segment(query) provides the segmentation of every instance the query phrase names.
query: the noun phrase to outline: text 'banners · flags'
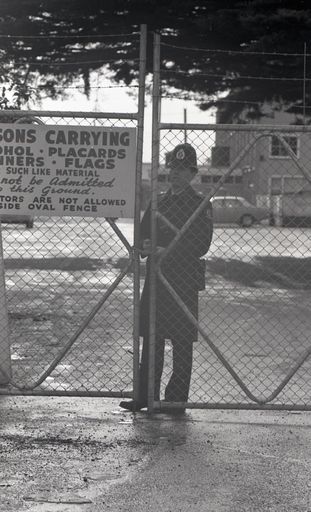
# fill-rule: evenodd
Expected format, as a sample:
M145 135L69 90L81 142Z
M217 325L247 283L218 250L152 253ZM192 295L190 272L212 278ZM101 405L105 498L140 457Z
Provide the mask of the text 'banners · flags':
M52 126L12 124L0 123L0 213L44 215L51 216L134 217L136 148L136 128L118 128L67 126Z

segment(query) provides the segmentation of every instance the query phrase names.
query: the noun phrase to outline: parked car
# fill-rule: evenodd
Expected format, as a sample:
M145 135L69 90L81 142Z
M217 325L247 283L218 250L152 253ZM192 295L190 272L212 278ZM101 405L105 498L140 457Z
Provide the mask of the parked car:
M20 224L25 224L27 228L32 229L34 224L34 220L33 216L29 215L18 215L2 214L1 213L0 218L1 223Z
M249 227L256 223L269 218L269 210L266 208L258 207L248 202L244 197L228 196L216 196L211 199L213 210L213 218L215 223L236 223L244 227Z

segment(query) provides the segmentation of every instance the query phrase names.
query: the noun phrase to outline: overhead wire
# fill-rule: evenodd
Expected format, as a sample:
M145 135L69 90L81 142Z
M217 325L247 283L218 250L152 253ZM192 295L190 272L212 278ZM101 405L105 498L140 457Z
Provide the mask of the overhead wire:
M92 38L97 37L95 38L116 37L130 37L139 35L139 32L131 32L133 33L115 34L87 34L81 35L75 34L67 35L69 34L63 35L55 35L51 34L47 35L18 35L0 34L0 38L17 39L74 39L72 38L79 39Z
M250 105L262 106L262 102L258 101L248 100L250 101L244 100L235 100L223 98L217 98L209 99L211 98L204 100L205 99L201 96L198 98L192 97L190 98L193 101L197 101L200 102L204 101L207 103L232 103ZM166 92L162 97L174 99L186 100L190 99L189 97L186 92L185 95L173 93ZM293 107L299 109L303 109L303 105L293 105ZM307 106L304 108L311 109L311 106Z
M201 51L211 53L222 53L244 55L259 55L282 56L298 56L305 57L311 54L307 54L278 52L263 52L243 50L229 50L206 48L193 47L174 45L165 42L161 42L161 46L170 47L176 49L192 51ZM68 38L83 39L91 37L98 37L102 38L107 37L121 37L137 35L139 33L128 33L124 34L113 34L63 35L32 36L14 35L15 36L0 34L0 38L27 39L33 39L40 38L49 39L58 38L56 39ZM266 80L271 81L275 80L282 81L301 81L305 80L310 81L311 79L306 78L280 77L269 77L245 75L239 75L233 76L210 73L200 73L200 76L214 78L223 78L227 80L249 79L250 80ZM105 61L94 59L95 60L90 60L70 62L64 62L60 61L56 62L52 62L28 61L27 64L39 67L47 66L52 67L89 64L107 64L115 62L117 61L114 59ZM185 71L169 69L160 69L164 73L172 73L177 74L179 73L184 75L195 76L195 75ZM131 62L139 62L139 58L124 60ZM26 62L17 63L16 64L24 65Z
M221 53L221 54L245 56L246 57L256 55L274 57L300 57L305 59L311 55L306 52L306 45L304 48L304 52L302 53L254 51L246 49L240 50L231 50L215 48L205 48L184 46L167 43L162 40L160 44L165 47L171 48L178 50L192 52L190 51L203 52L210 54ZM241 80L256 80L269 81L292 82L302 82L304 85L311 80L305 76L299 78L293 77L257 76L234 74L230 75L211 73L203 73L198 71L198 75L201 77L218 78L228 81ZM180 74L184 76L188 75L191 78L196 76L195 72L162 68L160 73L167 74L172 74L176 75ZM214 101L219 104L220 102L260 105L263 103L261 102L230 100L216 98ZM304 105L295 105L295 108L306 109L310 109L311 107L307 107L304 103ZM181 95L178 99L185 99L185 95ZM166 93L166 97L170 97L170 95ZM177 97L175 93L173 97Z
M139 88L139 85L124 85L120 84L120 85L115 84L117 85L97 86L89 86L88 89L94 89L92 90L101 89L105 89L124 88L128 88L126 89L133 88ZM83 84L76 86L68 86L67 85L66 90L71 89L83 89L86 87ZM38 88L46 88L46 85L37 85ZM63 89L63 86L59 85L57 85L53 87Z
M211 53L225 53L229 55L233 54L244 55L246 56L251 55L258 55L281 56L306 57L311 55L306 53L296 53L274 52L263 52L244 50L230 50L206 48L192 47L182 46L169 44L167 43L161 42L162 46L170 47L176 49L194 51L201 51ZM300 77L302 78L286 77L266 77L262 76L240 75L233 76L227 75L223 75L211 73L201 73L200 71L200 76L212 77L217 78L223 78L227 80L249 79L254 80L268 80L275 81L273 80L284 81L310 81L311 79ZM179 73L184 75L189 74L189 76L195 76L195 73L191 74L187 72L179 70L179 71L171 69L163 69L162 67L161 71L165 73L172 73L177 74Z
M307 57L311 55L306 53L272 52L245 50L230 50L215 48L206 48L183 46L168 43L161 41L161 46L167 47L184 51L197 51L209 53L221 53L231 55L237 54L246 56L253 55L281 57ZM139 35L139 31L130 33L116 34L85 34L81 35L77 34L55 35L18 35L0 34L0 38L15 39L74 39L78 40L94 38L132 37ZM230 81L245 79L246 80L257 80L274 81L309 82L311 79L307 78L284 77L241 75L227 75L211 73L198 73L200 77L218 78ZM14 63L18 65L24 65L26 64L38 67L43 67L47 66L53 68L64 66L95 64L100 64L104 65L116 62L116 59L109 60L95 59L91 60L64 62L60 61L56 62L45 62L35 61ZM161 68L162 74L188 75L190 79L197 74L186 71ZM111 86L90 86L91 89L125 88L129 86L123 85L113 85ZM250 104L260 104L260 102L253 102L234 100L217 99L216 101L236 102ZM139 62L139 58L127 59L119 58L125 63ZM79 86L70 86L65 89L84 89L83 85ZM129 87L139 87L135 85ZM181 95L179 98L184 99ZM177 97L175 93L173 97ZM40 88L45 86L39 86Z
M284 77L269 77L257 76L239 75L233 76L221 74L207 73L203 73L198 71L197 75L201 77L207 77L222 78L228 80L250 79L259 80L266 80L275 81L273 80L282 81L303 81L305 80L310 81L311 79L300 77L302 78ZM161 72L166 73L171 73L176 74L187 75L191 78L196 76L196 74L190 72L180 70L166 69L161 68Z
M65 62L61 61L53 62L47 62L35 61L31 62L27 61L23 62L15 62L16 65L23 65L25 64L37 66L47 66L51 67L51 68L60 66L73 65L78 64L76 65L89 64L98 64L102 63L103 64L116 63L120 60L123 63L129 62L127 63L139 62L139 58L135 58L127 59L119 58L121 59L102 60L104 59L95 60L73 61L69 62L69 61Z
M192 51L200 51L208 53L226 53L229 55L233 54L244 55L258 55L281 56L304 57L305 53L274 52L256 51L246 50L228 50L215 48L208 48L190 47L184 46L174 45L167 43L161 42L161 46L170 47L176 49ZM311 54L306 54L306 56L311 56Z

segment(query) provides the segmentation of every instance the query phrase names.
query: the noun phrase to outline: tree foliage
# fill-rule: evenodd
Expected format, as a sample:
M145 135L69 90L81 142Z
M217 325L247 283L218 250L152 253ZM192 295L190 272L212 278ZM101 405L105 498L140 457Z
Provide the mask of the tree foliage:
M218 105L222 121L237 120L241 111L247 107L249 116L259 117L265 102L273 103L276 108L284 108L297 113L297 123L301 117L303 100L307 109L311 102L310 82L308 78L311 57L307 43L311 40L311 11L308 0L87 0L2 0L0 7L0 44L1 82L14 84L19 92L18 101L27 101L30 95L56 97L61 97L66 89L78 79L83 79L85 94L89 93L91 71L103 69L117 82L129 85L138 83L139 29L141 23L146 23L149 31L148 46L148 72L152 72L152 31L161 32L161 75L163 95L178 94L185 98L194 98L203 109Z

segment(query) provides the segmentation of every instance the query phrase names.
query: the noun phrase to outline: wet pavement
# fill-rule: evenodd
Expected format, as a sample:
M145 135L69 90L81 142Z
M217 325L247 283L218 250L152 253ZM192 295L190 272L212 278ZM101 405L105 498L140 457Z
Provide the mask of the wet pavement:
M166 414L149 415L143 412L133 415L118 408L118 400L105 398L7 397L1 395L0 444L0 511L63 512L97 512L107 510L115 512L180 512L190 511L199 512L307 512L311 510L311 412L261 411L188 410L184 416L176 417Z

